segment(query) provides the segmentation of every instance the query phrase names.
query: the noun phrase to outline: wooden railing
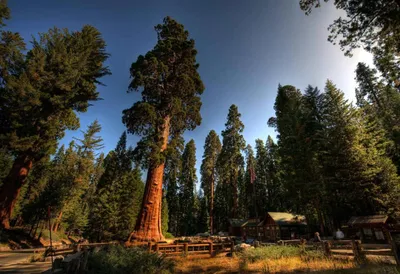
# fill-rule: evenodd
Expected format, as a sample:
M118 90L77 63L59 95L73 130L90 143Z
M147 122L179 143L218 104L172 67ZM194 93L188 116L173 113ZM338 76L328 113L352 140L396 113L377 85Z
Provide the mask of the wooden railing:
M200 254L208 254L213 255L220 252L233 252L234 246L234 242L216 243L211 242L203 243L194 243L172 244L160 244L148 243L146 248L151 252L159 252L168 255L177 255L181 254L185 255Z

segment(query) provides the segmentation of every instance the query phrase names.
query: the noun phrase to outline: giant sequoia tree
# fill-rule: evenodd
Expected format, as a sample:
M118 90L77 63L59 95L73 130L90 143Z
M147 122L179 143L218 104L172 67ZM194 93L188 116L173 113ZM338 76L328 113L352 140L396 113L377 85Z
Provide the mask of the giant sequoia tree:
M184 28L184 26L167 16L162 23L155 27L157 34L157 42L154 48L144 56L140 55L132 65L130 71L132 80L129 86L129 91L142 91L142 100L138 101L130 108L123 111L123 121L130 133L139 135L143 137L140 143L141 147L147 148L147 165L148 171L145 191L141 208L132 237L136 239L157 241L163 239L161 220L161 207L163 178L166 155L169 141L183 133L186 129L192 130L201 123L200 109L201 105L200 96L205 88L197 71L199 66L196 62L196 52L194 40L189 38L189 33Z
M206 198L209 217L209 222L210 232L214 233L213 219L214 203L214 197L215 185L217 178L217 161L219 154L221 150L221 143L217 134L214 130L211 130L207 136L205 141L204 148L203 160L201 166L201 188L203 189L205 198Z
M99 95L95 88L101 77L111 73L103 64L109 56L105 51L105 43L97 29L87 25L79 31L71 32L54 28L45 33L40 33L38 39L32 40L32 47L25 55L25 46L23 40L17 33L1 30L0 55L0 121L1 147L14 155L14 162L8 174L3 180L3 184L0 191L0 220L3 227L9 227L9 220L22 185L35 161L55 152L58 140L62 138L66 129L76 129L79 124L79 120L74 111L85 112L89 106L89 101L97 100ZM0 16L8 18L9 13L2 0Z

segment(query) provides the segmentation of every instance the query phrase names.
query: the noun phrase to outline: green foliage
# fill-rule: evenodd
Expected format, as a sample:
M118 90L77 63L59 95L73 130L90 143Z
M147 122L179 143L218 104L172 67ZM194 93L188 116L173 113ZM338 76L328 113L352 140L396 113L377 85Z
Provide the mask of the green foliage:
M322 226L338 226L342 222L347 221L352 215L378 214L382 213L391 214L397 211L395 204L399 202L399 179L396 174L396 169L386 154L389 144L378 124L370 121L344 99L343 93L334 86L332 82L327 81L325 92L321 95L317 89L308 86L304 95L291 86L279 87L275 106L276 118L270 118L270 123L278 129L279 152L282 176L287 194L287 198L291 199L289 206L293 211L306 213L310 221L314 219Z
M244 159L242 153L246 145L242 133L244 129L244 125L240 119L241 116L236 105L231 105L228 114L227 121L225 125L226 129L222 131L223 142L222 140L222 148L217 161L219 179L221 184L228 184L230 189L224 189L228 191L221 195L227 195L224 198L227 203L229 208L229 212L220 213L233 218L238 217L239 211L239 184L240 178L244 173Z
M164 233L163 234L166 239L172 239L176 237L172 234L173 233L168 232Z
M214 130L211 130L207 136L205 141L204 148L203 158L200 170L201 178L201 187L204 193L204 198L206 202L204 210L208 211L207 214L213 218L214 206L214 194L217 181L218 181L217 164L218 157L221 150L221 143L217 134ZM212 233L214 232L214 228L211 225L209 219L208 224L210 226L208 230Z
M144 189L144 185L141 179L141 172L136 168L132 168L133 163L131 157L132 149L127 147L127 136L124 131L114 151L110 151L104 161L104 172L99 178L98 183L94 185L94 192L90 201L90 210L89 225L87 230L89 235L93 240L104 241L113 239L124 240L128 237L129 233L133 230L137 215L139 212Z
M194 140L192 138L186 145L182 155L182 169L180 179L179 181L180 185L180 195L181 219L181 235L192 235L196 233L195 205L195 187L197 182L196 169L195 167L196 163L196 149Z
M164 196L162 202L161 222L162 224L162 232L164 236L167 233L168 229L168 222L169 224L168 215L169 217L168 206L167 200Z
M140 55L135 62L131 64L130 72L132 80L129 86L129 91L136 91L141 90L142 100L137 102L130 108L123 111L123 122L127 127L129 133L144 136L140 142L144 158L149 159L153 162L165 162L165 156L162 147L163 141L162 134L165 129L173 136L177 136L187 129L192 130L201 123L200 109L201 105L200 96L205 88L197 71L199 66L196 62L196 52L194 40L189 38L189 34L185 27L167 16L162 23L154 27L157 34L157 43L153 49L144 55ZM169 118L171 123L166 124Z
M65 129L76 129L80 123L74 111L85 112L89 105L88 101L97 100L98 96L96 85L101 77L111 73L103 64L109 56L105 51L105 43L102 39L100 34L93 26L85 26L78 32L71 32L54 28L45 33L39 34L39 38L32 41L32 49L24 56L18 56L26 60L19 63L19 67L14 69L19 73L4 73L2 90L0 98L0 104L2 111L1 124L6 126L1 130L4 145L16 153L27 153L36 158L53 153L59 139L63 137Z
M12 166L13 160L11 153L4 149L0 149L0 188L3 182L3 181L8 174Z
M170 232L175 235L179 235L180 228L179 223L180 225L181 211L179 198L179 181L181 174L182 162L182 155L184 147L184 139L181 137L175 139L175 144L168 148L169 152L166 161L164 173L164 188L167 204L168 202L168 227Z
M163 256L156 253L150 253L137 248L131 248L127 249L121 246L112 246L107 249L104 249L96 253L91 253L89 256L87 265L88 269L87 273L105 274L112 273L132 273L145 274L174 273L174 262L171 260Z

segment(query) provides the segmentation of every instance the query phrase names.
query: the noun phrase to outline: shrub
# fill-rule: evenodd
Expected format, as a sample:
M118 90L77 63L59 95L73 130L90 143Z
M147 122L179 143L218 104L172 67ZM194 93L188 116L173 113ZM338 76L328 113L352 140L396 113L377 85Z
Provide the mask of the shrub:
M104 274L108 273L112 274L127 273L125 274L133 273L138 274L173 273L174 269L174 262L162 255L155 253L150 253L139 248L130 248L128 249L121 246L110 246L110 247L91 254L88 259L88 273Z
M166 239L171 239L175 238L174 235L169 232L166 232L164 236Z

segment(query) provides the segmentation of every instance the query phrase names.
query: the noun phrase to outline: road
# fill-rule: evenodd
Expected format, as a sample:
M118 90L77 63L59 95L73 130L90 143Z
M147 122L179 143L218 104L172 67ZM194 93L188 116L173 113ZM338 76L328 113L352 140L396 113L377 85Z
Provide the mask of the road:
M19 252L14 251L12 252L0 252L0 273L11 273L9 274L16 273L41 273L47 269L51 268L51 262L41 262L29 263L30 257L34 254L33 251L27 250Z

